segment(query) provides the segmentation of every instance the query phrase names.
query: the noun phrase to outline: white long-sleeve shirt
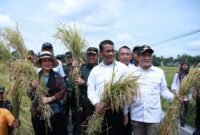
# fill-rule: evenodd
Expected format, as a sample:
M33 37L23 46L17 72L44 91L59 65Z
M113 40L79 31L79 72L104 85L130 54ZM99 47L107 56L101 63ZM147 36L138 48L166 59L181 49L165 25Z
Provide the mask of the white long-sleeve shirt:
M175 91L177 94L179 90L180 81L179 80L178 73L175 73L171 86L171 90Z
M114 81L116 81L126 73L128 69L127 66L119 62L115 61L114 64L106 65L103 62L98 65L92 69L89 75L87 84L88 88L87 92L89 100L90 100L93 105L97 104L95 103L100 103L100 101L104 88L104 86L107 82L111 80L113 73L113 65L114 67L114 75L115 73Z
M135 71L135 75L138 75L139 77L139 81L138 79L139 86L138 90L139 95L136 97L134 97L134 102L129 106L131 110L131 119L136 121L148 123L159 123L161 120L163 116L161 107L161 103L160 96L161 96L167 100L170 101L172 101L174 97L174 95L168 90L166 81L165 76L163 70L153 66L152 66L147 70L143 70L142 68L138 67ZM127 111L126 109L125 114Z
M175 91L176 94L178 94L180 85L179 74L177 73L175 73L171 86L171 90ZM184 96L184 101L188 101L188 100L192 99L192 89L191 89L189 94Z

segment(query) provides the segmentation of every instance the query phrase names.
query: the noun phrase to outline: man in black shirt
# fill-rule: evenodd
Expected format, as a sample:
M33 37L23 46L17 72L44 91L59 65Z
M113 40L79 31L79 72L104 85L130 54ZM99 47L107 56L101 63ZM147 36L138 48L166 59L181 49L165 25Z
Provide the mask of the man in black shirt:
M80 76L78 76L75 78L75 82L78 84L80 93L77 113L76 118L76 122L77 130L76 135L84 135L85 129L83 126L84 125L86 125L87 121L86 121L89 116L93 114L94 108L92 104L90 102L87 96L87 81L89 74L93 67L97 65L98 61L98 49L94 47L89 47L87 50L87 62L86 64L82 64L80 68Z

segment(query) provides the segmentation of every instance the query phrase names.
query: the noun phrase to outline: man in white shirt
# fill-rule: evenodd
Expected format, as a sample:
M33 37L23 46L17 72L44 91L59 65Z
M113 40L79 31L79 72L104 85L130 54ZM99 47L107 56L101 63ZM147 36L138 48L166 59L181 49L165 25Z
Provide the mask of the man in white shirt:
M161 103L160 96L169 101L173 101L174 95L168 90L166 81L165 76L163 70L153 66L152 63L153 57L152 55L154 51L148 46L144 45L139 48L138 52L139 56L139 65L137 69L135 70L135 74L139 76L139 81L138 79L139 87L139 94L138 96L134 98L134 102L130 105L131 113L131 123L134 131L134 135L154 135L158 134L157 129L158 126L163 116L161 107ZM127 111L124 112L127 113Z
M95 107L95 111L98 113L103 113L101 112L105 111L105 117L103 125L105 125L102 127L105 128L101 131L105 131L100 135L123 135L122 131L123 123L123 113L121 112L113 112L110 108L109 104L104 104L100 103L100 100L104 89L104 85L109 81L112 79L113 73L115 74L113 80L115 81L117 80L125 74L127 70L127 67L123 64L114 60L114 43L109 40L105 40L101 42L99 46L100 54L103 60L98 66L94 67L90 73L88 80L88 89L87 91L88 97L91 102ZM108 126L104 127L106 124Z
M120 62L126 65L131 71L136 68L133 64L130 63L131 57L131 52L130 48L126 46L123 46L119 48L118 53L118 58L119 62ZM123 135L132 135L131 119L130 118L130 110L128 113L128 122L123 128Z
M118 53L118 60L122 63L128 66L132 65L130 63L131 57L131 53L130 48L126 46L123 46L119 48Z
M42 47L41 52L46 51L48 51L52 53L53 54L54 54L53 51L53 47L51 43L47 42L46 42L42 44ZM59 73L62 77L65 77L65 74L63 69L62 62L61 61L57 59L57 60L59 64L57 67L53 68L54 71ZM39 72L41 69L36 70Z

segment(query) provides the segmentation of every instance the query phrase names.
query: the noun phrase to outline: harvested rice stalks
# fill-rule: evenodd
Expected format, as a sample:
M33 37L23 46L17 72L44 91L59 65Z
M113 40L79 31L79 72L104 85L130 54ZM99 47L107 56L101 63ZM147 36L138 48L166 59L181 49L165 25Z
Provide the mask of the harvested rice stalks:
M177 99L179 98L175 98L172 103L167 112L166 115L163 120L161 124L160 131L160 135L174 135L178 134L178 122L180 115L181 105L179 100ZM200 80L200 65L196 66L198 67L192 67L187 76L184 77L180 85L179 91L178 95L181 96L185 96L192 92L190 90L198 86L199 86Z

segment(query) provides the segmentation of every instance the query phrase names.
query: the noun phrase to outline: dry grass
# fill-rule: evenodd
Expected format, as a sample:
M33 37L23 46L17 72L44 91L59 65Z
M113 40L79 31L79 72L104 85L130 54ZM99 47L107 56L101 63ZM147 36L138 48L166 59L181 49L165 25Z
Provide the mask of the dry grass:
M81 36L80 31L77 30L76 25L74 25L74 27L67 26L69 27L67 27L63 24L61 24L57 27L57 31L55 35L53 36L57 39L61 40L61 41L65 46L68 50L72 52L72 58L77 61L78 65L80 65L84 62L82 58L83 58L84 51L87 46L86 40ZM80 66L76 67L72 67L72 72L70 78L74 79L77 75L80 75ZM79 105L79 101L80 91L78 86L77 83L75 87L76 89L76 96L78 109L82 109L81 108Z
M4 47L1 50L3 55L0 55L2 59L1 59L3 62L3 66L8 67L8 71L5 75L6 78L8 75L10 85L8 87L6 86L9 90L7 95L13 105L13 111L15 118L19 118L19 119L23 118L21 122L21 125L19 129L15 129L13 133L16 135L21 134L30 134L32 127L30 119L24 119L23 116L30 116L30 112L28 111L23 111L28 109L25 108L30 108L30 100L28 103L27 100L22 100L23 98L28 99L27 94L27 90L30 89L30 81L31 81L38 78L37 74L34 68L32 63L27 59L28 57L27 52L28 52L24 44L24 43L23 39L18 29L16 26L16 30L11 29L7 28L3 29L0 34L2 40L0 45ZM44 115L43 116L48 124L50 125L50 118L52 114L52 112L50 107L47 103L47 105L40 105L43 107L40 107L41 111ZM44 87L40 87L37 93L40 98L46 89ZM11 57L11 53L9 49L10 47L15 50L16 54L17 52L17 56L16 58L13 54ZM42 104L41 101L40 104ZM24 130L19 130L22 129Z

